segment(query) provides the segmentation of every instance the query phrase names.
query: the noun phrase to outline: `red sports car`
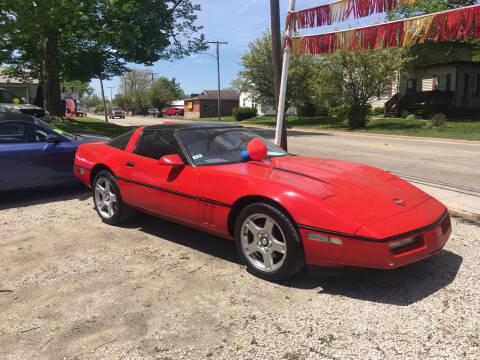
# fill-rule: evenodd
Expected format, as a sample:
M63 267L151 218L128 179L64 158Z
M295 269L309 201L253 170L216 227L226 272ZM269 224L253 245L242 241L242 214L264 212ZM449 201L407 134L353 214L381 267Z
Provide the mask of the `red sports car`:
M251 272L267 280L281 280L293 275L306 265L335 266L352 266L387 269L393 269L428 257L442 249L451 233L450 216L445 206L427 194L403 180L379 169L356 163L291 155L241 126L215 123L192 122L142 127L108 142L79 145L75 161L75 175L92 189L95 207L101 219L108 224L117 224L129 218L136 209L227 238L235 240L239 254Z

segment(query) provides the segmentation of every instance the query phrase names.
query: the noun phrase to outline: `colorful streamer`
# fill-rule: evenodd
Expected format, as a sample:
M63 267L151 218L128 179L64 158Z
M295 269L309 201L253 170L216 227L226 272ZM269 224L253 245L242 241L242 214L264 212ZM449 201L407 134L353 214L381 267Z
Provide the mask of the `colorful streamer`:
M382 13L393 10L416 3L422 0L341 0L333 3L303 10L298 11L287 15L287 30L291 27L295 32L298 29L313 28L331 24L337 22L344 22L353 14L355 19L366 17L378 13Z
M355 29L339 31L325 34L291 38L287 40L292 44L292 54L324 54L339 51L372 50L370 49L409 46L431 40L436 42L441 41L461 40L480 36L480 5L447 11L436 14L421 16L409 19Z

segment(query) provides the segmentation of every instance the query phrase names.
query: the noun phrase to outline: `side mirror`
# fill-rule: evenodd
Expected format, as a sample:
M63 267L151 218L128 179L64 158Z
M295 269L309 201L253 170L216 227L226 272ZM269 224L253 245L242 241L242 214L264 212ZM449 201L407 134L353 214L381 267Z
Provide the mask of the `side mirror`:
M55 143L53 144L58 143L62 141L56 136L57 135L52 134L48 134L45 140L45 142L50 143Z
M171 155L166 155L160 158L158 162L158 164L163 166L180 167L184 167L185 165L183 161L180 157L179 155L175 154Z

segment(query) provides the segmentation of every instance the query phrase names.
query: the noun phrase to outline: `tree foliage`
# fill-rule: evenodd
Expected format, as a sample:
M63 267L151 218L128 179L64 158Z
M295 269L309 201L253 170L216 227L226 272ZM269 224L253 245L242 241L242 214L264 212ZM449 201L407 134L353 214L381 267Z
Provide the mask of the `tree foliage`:
M244 69L238 73L238 77L232 84L236 89L244 93L248 93L253 101L260 104L273 106L275 102L272 51L272 41L270 33L265 33L262 37L249 44L249 50L242 55L241 60ZM318 97L315 91L317 87L317 75L320 70L319 63L314 56L299 56L293 55L291 58L286 100L287 108L292 105L299 106L316 101Z
M183 57L206 48L204 35L196 35L200 29L195 23L200 6L194 4L189 0L73 0L66 1L48 0L35 1L26 0L0 0L0 63L9 64L14 75L25 78L38 78L43 86L47 109L54 115L60 115L60 76L64 81L73 80L89 81L93 78L107 78L124 73L127 69L126 64L130 62L142 64L149 66L156 61ZM30 70L29 74L22 70L26 68Z
M339 95L349 108L348 115L348 123L351 128L360 128L366 125L370 107L369 103L372 99L380 94L385 87L397 81L405 64L410 60L406 55L404 48L393 48L391 49L382 49L331 54L326 56L321 60L325 71L323 71L324 78L319 79L323 84L336 83L341 83Z

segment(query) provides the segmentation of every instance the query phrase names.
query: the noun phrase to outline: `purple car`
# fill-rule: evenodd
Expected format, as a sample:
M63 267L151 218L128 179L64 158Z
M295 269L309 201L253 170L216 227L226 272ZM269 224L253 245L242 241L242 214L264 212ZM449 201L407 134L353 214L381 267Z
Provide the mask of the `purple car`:
M77 183L78 181L74 175L73 169L74 157L78 146L83 143L90 142L102 142L110 139L102 136L79 134L71 134L56 128L49 124L31 116L18 113L0 112L0 191L12 190L64 184Z

